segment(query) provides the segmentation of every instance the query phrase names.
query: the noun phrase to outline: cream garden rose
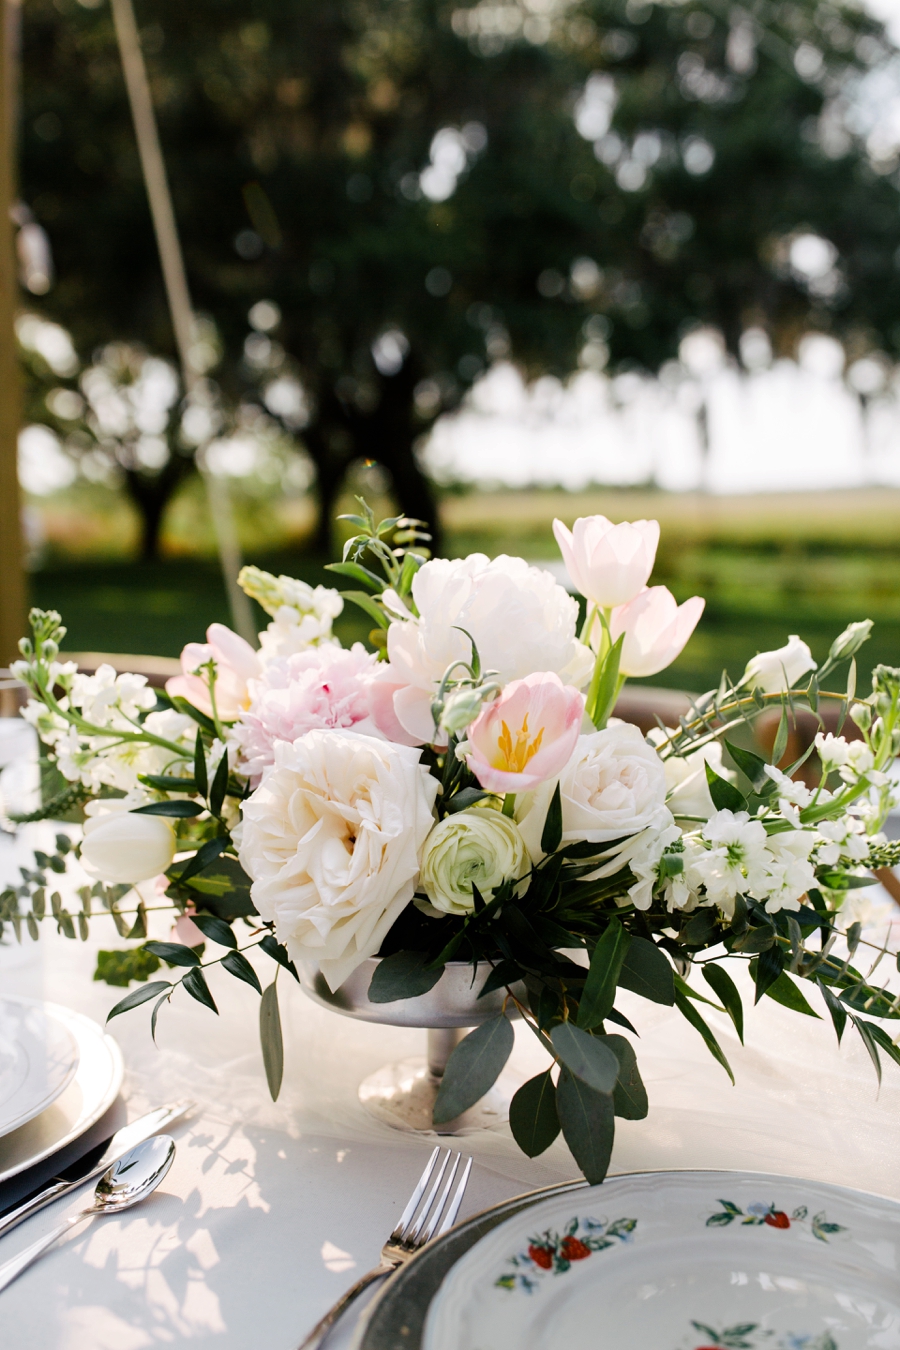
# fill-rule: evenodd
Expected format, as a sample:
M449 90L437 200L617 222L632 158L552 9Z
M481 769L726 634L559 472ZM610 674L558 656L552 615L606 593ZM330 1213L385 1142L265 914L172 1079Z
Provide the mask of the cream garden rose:
M601 843L636 834L653 825L667 826L672 819L665 805L667 786L663 763L635 725L613 722L606 729L581 736L569 761L558 780L560 784L564 843L582 840ZM532 858L541 857L540 840L556 781L542 783L534 792L522 798L522 805L516 814Z
M336 990L358 964L378 951L383 938L415 892L423 844L432 826L438 783L419 762L418 751L350 731L313 729L292 743L276 742L273 765L265 771L260 785L244 804L239 857L252 882L252 898L263 920L274 921L277 935L293 959L317 960L330 989Z
M473 882L485 900L491 899L495 891L504 880L521 878L529 871L531 863L524 839L517 825L497 810L488 808L464 810L448 816L433 828L425 844L422 860L421 884L433 906L444 913L463 916L474 909Z
M748 662L742 682L752 688L757 687L768 693L776 693L789 689L804 675L816 669L809 646L796 635L790 635L788 642L781 648L767 652L759 653Z

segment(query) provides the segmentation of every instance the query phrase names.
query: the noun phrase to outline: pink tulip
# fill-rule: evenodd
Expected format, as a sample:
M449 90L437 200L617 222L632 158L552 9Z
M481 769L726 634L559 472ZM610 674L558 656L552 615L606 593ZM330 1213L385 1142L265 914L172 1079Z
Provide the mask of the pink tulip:
M215 703L219 719L233 722L249 704L248 681L260 676L262 669L258 655L246 641L222 624L214 623L207 630L207 643L188 643L182 651L181 660L182 675L168 679L165 688L170 697L182 697L207 716L214 716L210 694L208 669L202 669L211 660L216 662Z
M705 601L696 596L678 606L672 593L664 585L643 589L636 598L614 610L610 618L610 634L613 641L625 633L619 668L620 674L637 678L654 675L669 666L681 652L692 634L703 612Z
M197 947L206 942L205 936L198 926L194 923L191 914L195 912L191 906L184 914L180 915L172 926L170 933L170 941L182 944L189 947Z
M553 673L537 673L509 684L497 700L485 707L467 733L469 745L468 765L484 788L495 793L515 793L528 790L560 773L572 754L580 732L585 702L584 696Z
M576 519L572 532L559 520L554 520L553 530L571 580L576 589L592 603L604 609L613 608L633 600L646 584L653 567L661 529L657 521L643 520L614 524L602 515Z

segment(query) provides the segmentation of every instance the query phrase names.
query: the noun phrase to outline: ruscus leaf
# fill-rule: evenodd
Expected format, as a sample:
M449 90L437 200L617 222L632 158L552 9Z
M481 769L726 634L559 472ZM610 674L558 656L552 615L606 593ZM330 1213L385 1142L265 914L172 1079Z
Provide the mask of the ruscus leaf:
M144 949L171 965L191 967L196 967L201 964L201 960L196 951L186 945L159 941L151 941L144 944Z
M289 971L295 980L299 983L299 977L294 962L290 959L286 947L277 941L273 934L267 934L258 945L263 952L280 965Z
M223 920L214 916L205 914L193 914L191 917L196 926L203 932L204 936L221 946L225 946L232 949L237 948L237 940L231 926Z
M201 968L192 968L182 979L183 986L194 999L218 1015L218 1010Z
M187 800L169 800L153 803L134 809L132 813L185 819L197 816L205 809L203 805Z
M705 772L711 798L717 810L727 809L735 812L748 809L746 799L739 789L721 776L714 770L709 762L705 760Z
M676 1005L681 1013L701 1035L714 1058L720 1063L727 1073L732 1083L736 1082L734 1076L726 1057L714 1034L692 1002L676 989L675 999Z
M128 994L111 1009L107 1016L107 1022L116 1016L132 1009L152 999L162 992L171 990L173 986L168 981L155 981L139 987Z
M541 849L544 854L554 854L561 843L563 829L560 782L557 782L552 796L543 828L541 840Z
M817 984L822 994L831 1017L838 1042L840 1045L846 1025L848 1013L844 1006L834 994L831 989L822 979L818 977Z
M263 992L260 1006L259 1023L261 1048L268 1087L272 1100L277 1100L283 1079L283 1040L276 982L274 980Z
M724 1006L734 1025L740 1041L743 1045L743 1008L739 992L730 975L722 966L712 963L702 965L703 977Z
M263 990L255 970L245 955L238 951L230 951L222 960L220 964L232 975L248 984L261 994Z

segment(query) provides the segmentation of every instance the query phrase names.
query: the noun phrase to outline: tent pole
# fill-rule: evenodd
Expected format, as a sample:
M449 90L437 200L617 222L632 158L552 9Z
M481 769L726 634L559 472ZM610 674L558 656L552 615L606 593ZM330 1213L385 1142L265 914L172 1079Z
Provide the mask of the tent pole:
M203 391L202 373L193 364L194 320L179 237L132 0L111 0L112 12L145 183L158 246L169 307L187 397ZM198 448L198 462L205 484L234 627L244 638L255 645L256 636L251 603L236 582L242 560L232 504L226 481L208 470L204 462L204 447Z
M7 665L18 656L18 641L26 631L26 584L24 571L20 494L17 469L17 444L21 421L21 386L14 322L18 301L17 269L15 263L13 225L10 214L15 198L16 95L15 42L18 6L14 0L3 0L0 28L0 665Z

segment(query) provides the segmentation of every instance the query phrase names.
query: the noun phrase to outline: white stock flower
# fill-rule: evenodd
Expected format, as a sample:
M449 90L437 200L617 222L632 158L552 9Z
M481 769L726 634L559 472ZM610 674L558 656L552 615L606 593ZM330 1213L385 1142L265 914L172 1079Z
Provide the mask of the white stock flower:
M489 900L504 880L521 878L530 870L531 862L524 840L516 824L496 809L471 809L449 815L432 829L423 848L420 885L435 908L449 914L466 915L474 909L473 882L485 900Z
M842 860L852 863L860 862L868 856L871 839L866 835L863 823L855 817L845 815L837 820L820 822L816 828L820 840L816 852L817 862L833 867Z
M101 664L93 675L78 674L73 678L68 703L79 710L86 720L98 726L131 731L135 730L133 724L140 713L154 707L157 695L148 687L146 676L129 673L118 674L110 664Z
M818 732L815 737L815 746L823 768L827 772L841 768L848 762L849 744L845 738L828 733Z
M301 580L284 575L276 577L255 567L243 567L238 580L245 592L257 601L273 620L260 636L260 657L263 663L273 658L288 656L334 640L332 634L332 622L343 611L343 599L335 589L320 586L312 587Z
M433 806L438 787L416 751L350 731L314 729L292 743L277 742L273 766L266 770L260 785L243 806L243 822L239 847L241 864L253 882L251 894L261 917L275 922L277 935L293 959L315 959L332 991L365 959L377 952L391 925L414 895L423 844L433 824Z
M702 831L702 838L709 844L709 848L692 854L685 867L685 881L695 890L703 885L707 896L729 919L733 916L735 896L748 892L758 895L766 884L765 829L759 821L751 820L747 812L734 812L724 809L717 812Z
M132 794L124 798L90 802L85 808L86 819L80 853L81 864L88 873L108 884L132 884L147 880L165 872L174 858L176 843L175 831L170 820L160 816L135 814L132 808L142 802L141 794Z
M616 721L603 730L580 736L572 756L558 780L560 785L564 843L586 840L597 844L635 835L649 827L664 828L671 824L671 815L665 806L666 778L663 763L636 726ZM557 782L552 779L523 797L515 812L533 860L542 857L540 842L548 808Z
M765 899L765 908L768 913L774 913L780 910L796 910L800 908L801 899L816 881L814 865L809 861L809 855L816 841L816 835L810 830L792 830L768 837L766 851L766 869L765 896L758 895L759 900Z
M420 617L391 622L387 637L389 662L380 667L373 689L373 715L381 730L392 739L418 743L433 741L432 699L446 670L454 661L470 662L473 650L467 632L476 644L484 670L496 671L500 686L539 672L556 673L564 683L580 688L589 681L593 663L592 653L576 636L578 604L548 572L528 565L523 559L502 555L491 560L481 553L457 560L434 559L421 566L412 583L412 594Z
M748 662L741 682L752 689L757 687L766 693L778 693L791 688L805 674L817 668L807 644L796 635L790 635L788 643L776 650L759 653Z
M627 892L637 910L646 910L650 908L653 896L653 890L657 882L660 860L668 845L681 838L681 830L673 823L660 830L648 829L641 834L642 846L632 852L628 859L628 864L636 880Z

